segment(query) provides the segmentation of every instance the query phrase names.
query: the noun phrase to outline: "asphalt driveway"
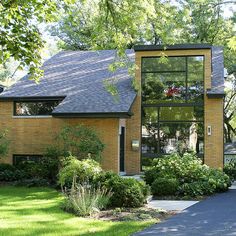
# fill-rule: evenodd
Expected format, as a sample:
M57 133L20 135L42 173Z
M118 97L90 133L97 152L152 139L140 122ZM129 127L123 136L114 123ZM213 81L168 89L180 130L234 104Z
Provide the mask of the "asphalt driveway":
M134 234L134 236L200 236L236 236L236 187L235 185L227 192L215 195L188 208L183 212L172 217L161 223L152 226L148 228L141 232Z

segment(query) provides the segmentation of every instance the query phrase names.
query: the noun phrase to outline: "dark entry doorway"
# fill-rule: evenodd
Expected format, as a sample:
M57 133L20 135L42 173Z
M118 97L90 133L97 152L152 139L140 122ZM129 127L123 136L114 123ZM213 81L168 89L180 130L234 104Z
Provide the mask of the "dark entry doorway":
M121 127L120 142L120 172L125 172L125 127Z

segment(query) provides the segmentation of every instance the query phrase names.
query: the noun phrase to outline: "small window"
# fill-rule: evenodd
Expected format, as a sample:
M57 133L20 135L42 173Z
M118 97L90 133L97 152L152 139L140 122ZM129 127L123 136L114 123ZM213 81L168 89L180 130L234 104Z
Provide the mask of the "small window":
M53 100L49 101L33 101L15 102L14 105L14 115L17 116L40 116L51 115L51 114L54 109L60 102L59 100Z
M30 162L36 162L36 163L40 162L40 160L42 157L42 155L28 155L24 154L20 155L21 154L17 155L13 155L13 165L18 165Z

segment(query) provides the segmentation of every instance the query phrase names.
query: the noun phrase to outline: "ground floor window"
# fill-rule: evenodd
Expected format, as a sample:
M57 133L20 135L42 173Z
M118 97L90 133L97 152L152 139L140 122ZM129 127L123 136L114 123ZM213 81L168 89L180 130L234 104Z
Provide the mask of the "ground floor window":
M193 151L197 153L199 157L203 158L204 150L204 139L203 106L194 106L180 107L173 106L157 107L151 106L145 107L145 105L142 109L142 155L143 163L148 163L148 159L157 157L161 157L175 152L182 154L185 152Z
M43 155L35 155L19 154L14 154L13 157L13 165L17 165L22 164L28 162L40 162L40 160L42 156Z

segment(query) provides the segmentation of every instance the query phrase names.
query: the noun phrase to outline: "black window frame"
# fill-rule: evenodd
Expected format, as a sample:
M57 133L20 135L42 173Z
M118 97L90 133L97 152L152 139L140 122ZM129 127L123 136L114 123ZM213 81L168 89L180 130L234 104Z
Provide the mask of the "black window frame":
M143 74L158 73L185 73L185 82L184 80L185 88L185 92L186 90L184 102L180 102L180 104L184 104L187 103L192 104L196 104L196 102L189 102L187 96L188 98L188 90L189 92L188 85L189 81L188 80L188 58L195 57L202 57L203 59L203 75L202 73L203 81L203 94L202 92L203 98L203 102L200 103L203 104L204 104L204 95L205 87L204 83L205 73L205 55L183 55L179 56L168 56L168 58L185 58L185 70L181 70L159 71L152 70L154 71L148 71L144 72L142 71L143 65L143 59L148 58L161 58L161 56L142 56L141 59L141 87L143 87L145 81L143 79ZM141 90L141 101L142 105L147 105L152 104L150 105L161 104L159 103L152 103L154 104L148 103L143 103L143 99L142 92ZM169 104L172 102L166 101L167 104Z
M56 102L58 103L53 109L58 106L62 100L60 99L52 99L46 100L48 99L39 100L35 100L31 99L33 100L25 100L13 101L13 116L20 117L30 117L51 116L53 110L48 114L44 114L30 115L26 115L28 114L21 115L17 114L16 109L17 103L38 103L42 102L40 103L47 102Z
M143 103L142 90L141 93L141 136L142 138L143 115L143 108L148 107L158 108L159 107L196 107L198 106L203 108L203 119L200 121L195 120L193 121L197 123L201 123L202 124L204 129L205 129L204 116L205 111L204 107L204 103L205 97L204 99L205 89L205 55L201 55L197 54L199 55L192 55L170 56L167 57L186 57L184 58L192 57L202 57L203 59L203 75L202 73L203 81L203 95L202 93L203 98L201 102L197 102L191 101L188 100L188 83L189 85L188 76L188 59L185 60L186 64L185 66L186 70L184 71L166 71L163 73L169 73L173 72L174 73L178 72L181 73L185 72L185 79L186 93L185 97L184 102L175 102L169 101L157 103L146 103L148 102ZM143 61L144 58L160 58L160 56L144 56L142 57L141 58L141 88L143 88L144 81L143 78L143 74L150 73L155 73L154 71L150 72L144 72L142 71ZM162 157L169 154L156 153L155 154L151 153L143 153L141 148L141 158L147 158ZM160 121L159 116L157 117L158 123L170 122L171 123L179 123L183 122L189 123L194 122L190 120L176 120L164 121ZM203 161L204 164L204 152L203 155L199 153L199 156ZM205 149L205 142L203 142L203 149ZM205 137L205 132L203 129L203 134ZM160 73L160 70L155 72ZM141 163L141 170L142 168L142 161ZM141 143L141 147L142 147L142 141Z
M22 164L22 162L18 163L17 162L17 157L25 157L28 158L24 161L26 162L31 162L38 163L40 162L40 158L41 158L44 156L40 154L13 154L12 158L12 162L14 166L16 166ZM31 158L35 160L30 160Z

